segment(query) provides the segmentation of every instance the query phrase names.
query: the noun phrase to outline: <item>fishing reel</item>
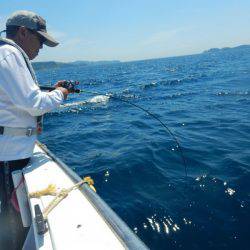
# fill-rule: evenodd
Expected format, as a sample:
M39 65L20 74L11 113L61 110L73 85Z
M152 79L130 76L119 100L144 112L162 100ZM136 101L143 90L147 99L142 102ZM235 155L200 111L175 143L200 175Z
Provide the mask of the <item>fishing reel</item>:
M64 88L68 90L72 93L79 93L82 91L79 89L75 87L80 84L79 83L78 81L67 80L69 81L63 81L59 86ZM51 91L55 90L55 87L49 86L39 86L41 90L46 90Z
M80 89L77 89L76 86L80 84L79 83L78 81L67 80L69 81L66 81L60 84L61 87L65 88L71 92L74 93L79 93L81 92Z

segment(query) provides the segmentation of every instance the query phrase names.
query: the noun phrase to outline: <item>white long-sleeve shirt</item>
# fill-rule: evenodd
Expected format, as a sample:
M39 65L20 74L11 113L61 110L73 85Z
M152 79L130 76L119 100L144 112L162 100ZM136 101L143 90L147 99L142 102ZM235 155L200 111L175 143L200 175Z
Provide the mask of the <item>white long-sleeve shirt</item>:
M36 128L36 117L44 114L59 106L64 100L63 94L60 90L56 90L46 93L41 91L33 79L28 69L22 54L18 49L10 45L6 44L0 46L0 126L23 128L31 127ZM35 142L37 136L14 136L0 135L0 161L5 161L22 159L30 157L32 155Z

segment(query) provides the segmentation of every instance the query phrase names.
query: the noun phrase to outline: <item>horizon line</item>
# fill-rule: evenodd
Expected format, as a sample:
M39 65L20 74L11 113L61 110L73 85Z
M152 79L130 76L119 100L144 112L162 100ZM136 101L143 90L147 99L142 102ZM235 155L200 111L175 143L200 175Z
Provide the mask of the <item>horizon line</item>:
M152 58L138 59L125 61L117 59L103 60L102 59L98 60L87 60L81 59L83 60L69 61L58 61L54 60L44 61L35 61L31 63L43 63L50 62L63 63L68 64L76 62L91 62L95 63L100 62L109 62L116 61L120 63L138 62L140 61L153 60L169 58L180 57L190 56L197 55L201 54L212 49L220 49L218 50L229 48L227 49L231 49L243 46L250 46L250 44L243 44L233 47L219 47L221 48L216 47L205 50L202 51L202 52L191 54L178 55L172 56L166 56L154 58Z

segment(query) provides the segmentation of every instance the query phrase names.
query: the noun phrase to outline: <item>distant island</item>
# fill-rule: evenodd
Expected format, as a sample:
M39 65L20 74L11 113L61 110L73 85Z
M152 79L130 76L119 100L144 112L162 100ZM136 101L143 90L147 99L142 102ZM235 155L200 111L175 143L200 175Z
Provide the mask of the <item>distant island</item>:
M67 63L51 61L39 62L33 62L32 65L33 66L35 70L47 69L48 68L52 69L54 68L69 67L73 67L77 65L80 66L100 65L103 65L119 63L121 62L118 60L113 60L111 61L76 61Z
M217 53L232 52L250 52L250 45L239 45L241 46L234 47L230 48L232 47L225 47L220 49L218 48L212 48L203 52L204 53L210 53L212 54Z

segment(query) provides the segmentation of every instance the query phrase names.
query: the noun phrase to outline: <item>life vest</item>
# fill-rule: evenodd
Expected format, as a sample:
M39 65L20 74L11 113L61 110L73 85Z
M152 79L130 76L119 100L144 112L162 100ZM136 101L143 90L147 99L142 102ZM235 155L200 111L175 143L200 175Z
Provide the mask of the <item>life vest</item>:
M34 81L37 85L39 85L33 68L27 55L21 47L19 46L13 41L9 39L0 37L0 45L2 45L7 44L12 46L19 50L23 57L25 61L27 67ZM43 116L37 116L37 132L40 133L42 132L43 122Z

